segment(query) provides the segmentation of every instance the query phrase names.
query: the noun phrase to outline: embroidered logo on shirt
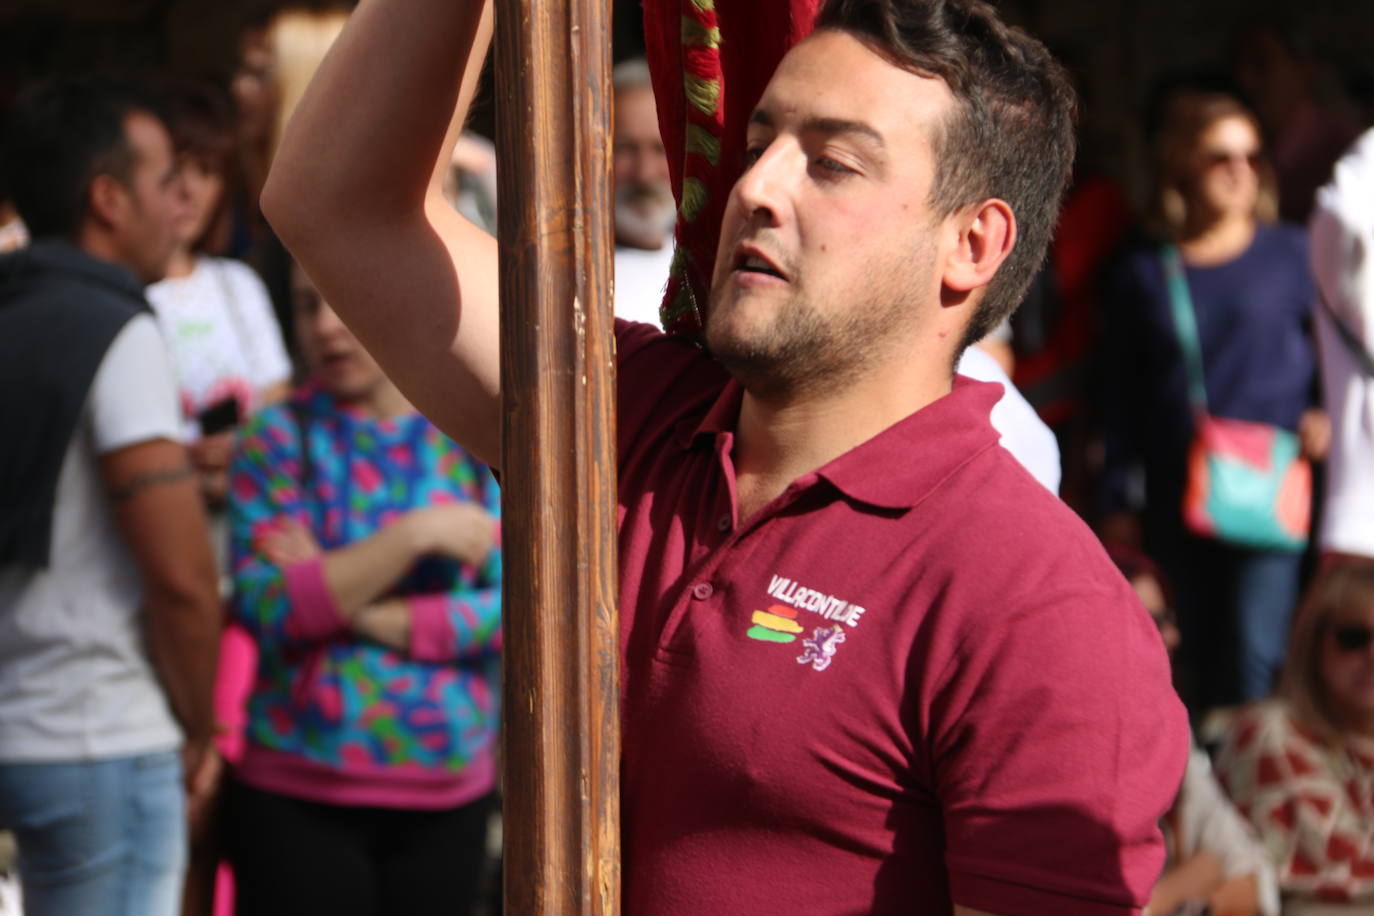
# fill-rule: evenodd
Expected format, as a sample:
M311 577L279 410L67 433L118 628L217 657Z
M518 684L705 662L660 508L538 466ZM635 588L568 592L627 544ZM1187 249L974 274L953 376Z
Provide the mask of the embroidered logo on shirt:
M839 625L816 628L812 638L802 641L806 652L797 658L799 664L810 664L815 671L822 671L829 667L838 647L846 639L843 627Z
M826 619L847 625L852 628L858 625L860 617L866 612L866 608L829 594L807 587L796 581L773 574L767 591L769 595L783 604L818 614Z
M796 621L796 611L781 605L774 605L767 611L754 610L751 620L752 625L746 634L749 638L761 641L780 643L790 643L795 641L797 634L804 632L804 628Z

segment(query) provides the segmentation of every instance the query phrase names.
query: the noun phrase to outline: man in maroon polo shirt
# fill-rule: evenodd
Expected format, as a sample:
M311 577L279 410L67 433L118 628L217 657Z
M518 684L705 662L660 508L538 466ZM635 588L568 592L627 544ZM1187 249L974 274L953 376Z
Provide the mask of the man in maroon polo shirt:
M748 125L749 165L727 203L709 308L706 351L638 324L618 326L624 753L622 800L625 909L631 913L871 913L1128 914L1143 907L1163 860L1156 821L1168 807L1183 772L1188 738L1157 631L1088 531L1001 448L987 417L999 388L952 377L956 355L1014 308L1044 251L1071 160L1070 90L1041 44L1006 26L980 0L829 0L812 35L784 57ZM491 28L481 4L445 0L364 0L298 113L270 177L263 208L330 300L421 409L488 462L498 456L497 277L495 243L442 205L429 182L449 110L465 111Z

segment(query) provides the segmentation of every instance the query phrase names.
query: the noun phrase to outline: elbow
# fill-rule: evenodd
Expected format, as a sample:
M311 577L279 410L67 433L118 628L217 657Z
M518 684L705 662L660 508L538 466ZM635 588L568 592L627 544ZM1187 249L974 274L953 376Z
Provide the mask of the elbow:
M341 193L319 169L303 169L293 166L294 157L288 151L279 151L267 175L258 200L260 212L278 238L293 255L298 255L300 247L322 228L330 226L341 214L331 211L330 202L339 199Z
M221 608L218 573L207 543L205 553L179 562L171 562L143 567L141 578L145 604L148 608L151 616L165 616L183 620L203 615L217 620Z
M287 180L282 177L280 167L273 167L269 172L259 198L260 212L287 249L294 248L296 235L296 226L299 221L297 209L303 197L299 186L293 191L287 189Z
M187 576L179 578L165 578L154 581L145 581L145 603L154 616L174 616L178 617L197 616L217 617L220 606L218 590L214 575L211 573L203 576Z

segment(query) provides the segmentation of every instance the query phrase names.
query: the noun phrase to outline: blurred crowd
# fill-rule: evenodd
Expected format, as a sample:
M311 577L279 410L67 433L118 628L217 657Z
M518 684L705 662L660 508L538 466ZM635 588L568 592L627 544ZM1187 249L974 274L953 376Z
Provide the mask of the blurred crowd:
M244 30L231 83L63 78L27 87L7 105L0 186L0 370L6 438L0 462L0 824L17 838L17 881L0 885L0 913L94 914L123 899L128 913L469 913L493 907L501 599L500 499L494 475L417 413L353 336L263 222L255 203L290 114L348 13L290 8ZM1255 28L1238 39L1228 75L1161 83L1147 107L1152 182L1142 208L1088 156L1081 160L1048 261L1018 314L967 354L959 371L1005 385L992 419L1006 448L1092 525L1158 625L1198 739L1177 802L1163 824L1170 856L1150 913L1368 913L1374 902L1374 275L1365 257L1374 229L1374 137L1317 102L1310 59L1278 29ZM647 64L631 59L614 70L615 308L619 317L657 325L677 215ZM441 180L451 204L494 234L496 153L486 138L464 133ZM370 899L335 899L332 874L365 874Z

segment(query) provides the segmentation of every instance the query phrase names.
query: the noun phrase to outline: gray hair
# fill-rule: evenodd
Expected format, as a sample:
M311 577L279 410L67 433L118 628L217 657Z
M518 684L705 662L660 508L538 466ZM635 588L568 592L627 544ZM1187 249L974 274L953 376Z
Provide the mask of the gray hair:
M652 80L650 70L646 60L642 56L625 60L614 67L612 74L613 91L617 94L634 89L647 89L652 90Z

